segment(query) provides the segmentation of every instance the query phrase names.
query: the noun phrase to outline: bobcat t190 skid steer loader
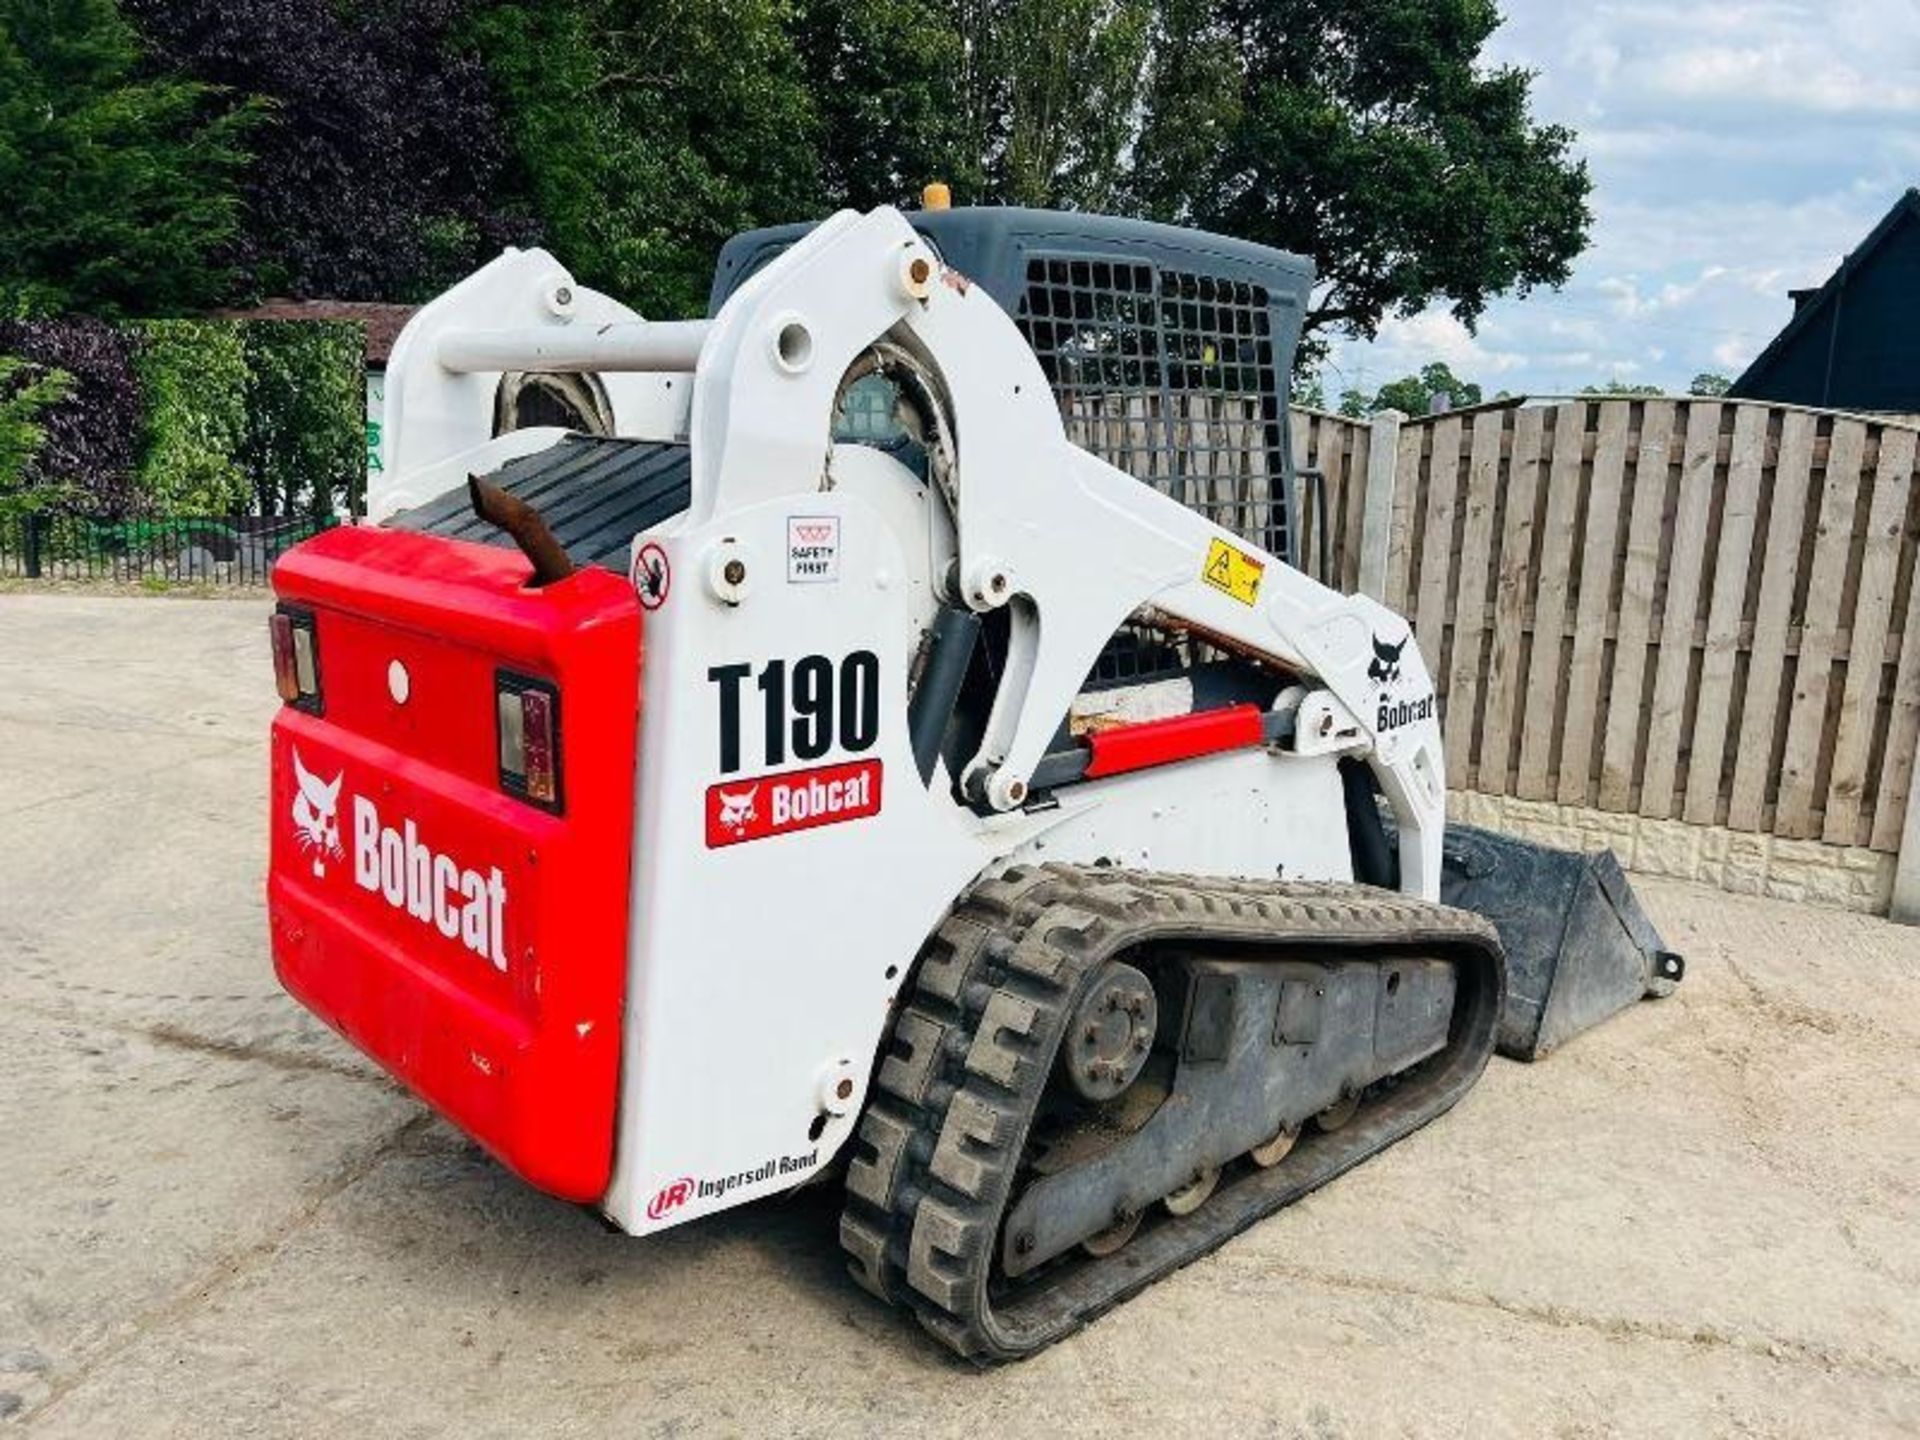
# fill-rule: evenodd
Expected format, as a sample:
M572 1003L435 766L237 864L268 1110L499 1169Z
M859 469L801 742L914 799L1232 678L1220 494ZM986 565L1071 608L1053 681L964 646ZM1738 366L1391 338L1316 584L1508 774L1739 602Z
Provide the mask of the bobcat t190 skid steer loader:
M509 252L419 312L394 351L372 521L308 540L277 565L270 911L275 964L287 989L530 1183L642 1235L843 1173L842 1241L857 1279L969 1357L1022 1357L1441 1114L1473 1084L1496 1046L1529 1057L1679 976L1612 863L1448 829L1435 688L1404 618L1301 573L1284 393L1311 271L1297 258L1183 229L1021 210L878 211L738 237L721 256L710 320L648 324L535 251Z

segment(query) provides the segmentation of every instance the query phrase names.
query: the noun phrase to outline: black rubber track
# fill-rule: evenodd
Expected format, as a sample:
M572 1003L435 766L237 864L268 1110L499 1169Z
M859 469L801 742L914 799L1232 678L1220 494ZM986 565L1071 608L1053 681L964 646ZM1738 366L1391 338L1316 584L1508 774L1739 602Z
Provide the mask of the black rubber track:
M1505 978L1498 939L1490 923L1466 912L1359 885L1240 881L1054 865L1009 871L973 886L923 948L854 1142L840 1235L856 1279L885 1300L911 1308L925 1327L957 1353L983 1363L1019 1358L1039 1350L1444 1112L1474 1084L1491 1053ZM1011 1286L994 1276L994 1256L1029 1129L1074 999L1105 959L1143 944L1169 941L1233 954L1334 962L1419 953L1455 961L1459 983L1449 1045L1373 1095L1355 1120L1335 1134L1311 1136L1271 1170L1236 1162L1209 1201L1184 1218L1162 1217L1107 1260L1078 1259Z

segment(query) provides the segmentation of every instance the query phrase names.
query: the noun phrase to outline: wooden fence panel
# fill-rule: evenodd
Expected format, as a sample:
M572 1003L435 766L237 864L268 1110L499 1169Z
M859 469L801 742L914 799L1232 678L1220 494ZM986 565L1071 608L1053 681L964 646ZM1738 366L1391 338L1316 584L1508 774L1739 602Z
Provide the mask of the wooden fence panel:
M1619 559L1618 521L1625 472L1630 406L1614 404L1600 406L1579 566L1561 756L1555 794L1562 804L1586 804L1588 797L1593 745L1601 694L1600 680L1614 575Z
M1347 427L1347 457L1340 485L1333 493L1341 496L1338 556L1337 587L1348 594L1359 588L1360 561L1366 502L1366 478L1368 474L1374 433L1370 425L1355 424Z
M1563 645L1573 534L1583 460L1585 404L1573 403L1557 407L1536 578L1534 620L1521 743L1520 769L1515 793L1526 799L1552 799L1553 741L1558 730L1560 698L1564 685Z
M1829 689L1840 621L1867 428L1861 421L1843 418L1834 421L1821 488L1821 500L1806 594L1786 746L1781 767L1779 799L1773 828L1775 833L1794 838L1810 838L1817 833L1814 817L1816 776L1827 738Z
M1920 765L1920 563L1914 560L1914 550L1920 547L1920 519L1913 526L1915 542L1907 547L1907 599L1881 775L1870 842L1872 848L1886 852L1898 852L1912 792L1916 765ZM1909 479L1909 489L1920 492L1920 481ZM1911 502L1920 511L1920 493Z
M1887 429L1880 437L1878 460L1870 487L1867 522L1851 627L1851 641L1826 794L1822 836L1828 843L1851 845L1859 841L1860 815L1868 778L1868 761L1883 683L1886 641L1891 627L1891 598L1895 589L1916 446L1914 431Z
M1386 592L1383 601L1388 607L1407 615L1412 613L1414 558L1419 537L1416 532L1416 517L1424 515L1424 492L1420 482L1422 454L1431 426L1408 423L1400 431L1395 465L1397 478L1393 503L1393 519L1388 557Z
M1477 787L1490 794L1505 794L1509 790L1514 740L1521 728L1519 714L1525 695L1523 681L1528 652L1526 625L1534 583L1534 550L1546 411L1538 407L1519 410L1514 417L1500 534L1491 650L1489 657Z
M1709 530L1722 406L1715 402L1694 401L1688 405L1686 435L1666 569L1666 585L1639 811L1645 817L1663 819L1672 815L1691 672L1698 597Z
M1443 735L1449 784L1458 789L1470 785L1482 668L1489 567L1497 553L1494 529L1502 446L1511 410L1481 410L1472 415L1462 521L1453 636L1446 690Z
M1415 634L1431 674L1439 682L1446 672L1446 625L1456 606L1453 543L1461 454L1462 420L1456 415L1445 415L1434 425L1428 466L1425 503L1420 512L1423 533L1420 541Z
M1633 806L1642 718L1641 700L1647 676L1660 551L1662 519L1671 465L1671 447L1677 408L1674 402L1654 399L1644 407L1638 448L1631 476L1632 494L1626 535L1622 587L1598 800L1601 808L1622 812Z
M1812 487L1816 416L1806 411L1788 411L1782 419L1739 738L1726 824L1737 829L1761 831L1769 783L1778 781L1777 758L1784 743L1779 732L1781 690L1786 667L1789 628Z
M1743 406L1736 408L1729 461L1721 487L1720 519L1695 715L1689 746L1689 763L1683 818L1694 824L1716 824L1735 680L1736 656L1747 593L1754 532L1760 499L1769 413L1761 407Z
M1365 564L1384 576L1383 601L1411 619L1440 691L1449 786L1896 852L1902 842L1920 735L1920 436L1914 425L1738 400L1584 399L1416 418L1399 426L1390 457L1371 456L1373 425L1320 414L1295 417L1295 458L1327 474L1327 575L1353 589ZM1367 511L1383 514L1391 490L1391 528L1362 556ZM1318 534L1307 534L1307 554L1320 564Z
M1357 589L1371 434L1370 423L1319 411L1294 410L1291 423L1293 454L1297 470L1318 470L1323 474L1328 554L1323 556L1320 549L1320 495L1313 485L1303 483L1297 488L1303 569L1345 593Z

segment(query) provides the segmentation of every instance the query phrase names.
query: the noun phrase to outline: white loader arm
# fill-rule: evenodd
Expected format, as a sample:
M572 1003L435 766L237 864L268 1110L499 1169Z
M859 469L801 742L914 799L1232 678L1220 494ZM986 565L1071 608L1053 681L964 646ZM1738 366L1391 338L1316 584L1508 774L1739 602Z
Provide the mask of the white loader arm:
M806 488L829 488L830 420L840 381L862 352L882 340L901 346L937 378L952 427L956 463L951 489L958 535L954 598L977 611L1009 608L1012 636L1007 665L983 742L963 777L969 792L999 811L1023 804L1029 780L1101 650L1129 618L1191 632L1320 684L1298 711L1295 745L1304 752L1350 752L1369 761L1399 821L1403 889L1431 898L1438 896L1445 774L1433 687L1406 621L1365 597L1340 595L1068 441L1048 380L1015 324L985 293L947 269L896 210L834 216L742 287L717 316L700 357L693 409L692 517L704 520Z

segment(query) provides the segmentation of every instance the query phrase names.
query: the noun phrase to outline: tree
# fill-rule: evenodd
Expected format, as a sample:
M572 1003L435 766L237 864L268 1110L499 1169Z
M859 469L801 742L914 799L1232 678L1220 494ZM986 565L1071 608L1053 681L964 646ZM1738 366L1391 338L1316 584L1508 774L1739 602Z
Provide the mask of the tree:
M880 204L916 204L923 185L936 180L948 182L963 199L984 193L983 155L965 144L970 124L960 101L960 80L967 73L968 55L959 30L947 23L937 0L802 0L792 29L818 117L819 177L827 203L865 209Z
M1390 408L1411 416L1421 416L1432 412L1436 399L1445 398L1445 408L1451 409L1480 404L1483 397L1482 388L1477 384L1465 381L1454 375L1444 362L1432 362L1416 374L1383 384L1366 408L1370 414Z
M963 203L1006 203L1074 209L1113 209L1123 206L1128 152L1137 132L1146 63L1160 5L1153 0L799 0L796 33L821 121L819 175L831 204L912 202L926 180L945 180Z
M1312 363L1332 326L1369 339L1386 314L1413 314L1439 298L1470 328L1494 295L1565 282L1591 223L1588 170L1571 153L1573 132L1531 120L1529 71L1480 63L1480 52L1502 18L1492 0L1171 0L1163 4L1130 180L1134 201L1144 212L1303 252L1318 263L1321 283L1307 319L1303 363Z
M1665 393L1659 385L1630 383L1616 378L1597 385L1591 384L1583 387L1580 393L1586 395L1616 397L1656 397Z
M952 7L966 53L977 58L964 99L977 154L984 156L989 197L1013 204L1096 210L1112 208L1119 190L1124 156L1133 136L1153 11L1151 0L1012 0L983 5L958 0Z
M229 321L172 319L145 322L134 328L133 362L145 400L137 481L146 508L162 516L228 514L245 507L249 484L236 456L246 429L248 368L239 326Z
M203 81L267 98L272 121L251 138L257 155L243 182L249 222L234 257L246 268L253 293L402 300L427 298L507 244L530 239L535 229L515 202L517 188L485 68L456 33L468 8L465 0L122 0L167 63Z
M365 335L362 326L348 322L252 320L239 324L247 367L246 430L240 453L261 514L306 514L323 519L342 512L364 514L365 454Z
M33 506L36 499L27 488L27 468L46 439L45 430L39 422L40 413L66 396L73 381L64 371L46 369L16 357L0 355L0 515Z
M1733 382L1726 376L1711 372L1700 372L1690 381L1687 392L1690 396L1703 397L1719 397L1727 395Z
M70 377L66 392L34 417L43 437L33 457L24 464L19 481L38 507L117 517L139 509L134 477L144 399L133 363L131 342L119 327L95 318L69 318L0 322L0 351Z
M792 16L784 0L718 0L696 7L665 0L529 0L491 5L476 16L472 31L503 98L508 133L550 243L578 278L656 316L703 313L715 254L723 241L744 227L816 216L823 207L815 142L819 122L787 23Z
M1291 378L1289 403L1294 406L1312 409L1324 410L1328 405L1323 375L1317 369L1310 371L1296 370Z
M138 37L109 0L0 0L0 257L0 317L82 311L99 315L172 312L215 303L232 280L221 257L239 232L243 210L236 183L246 158L243 143L260 112L201 84L145 73Z

